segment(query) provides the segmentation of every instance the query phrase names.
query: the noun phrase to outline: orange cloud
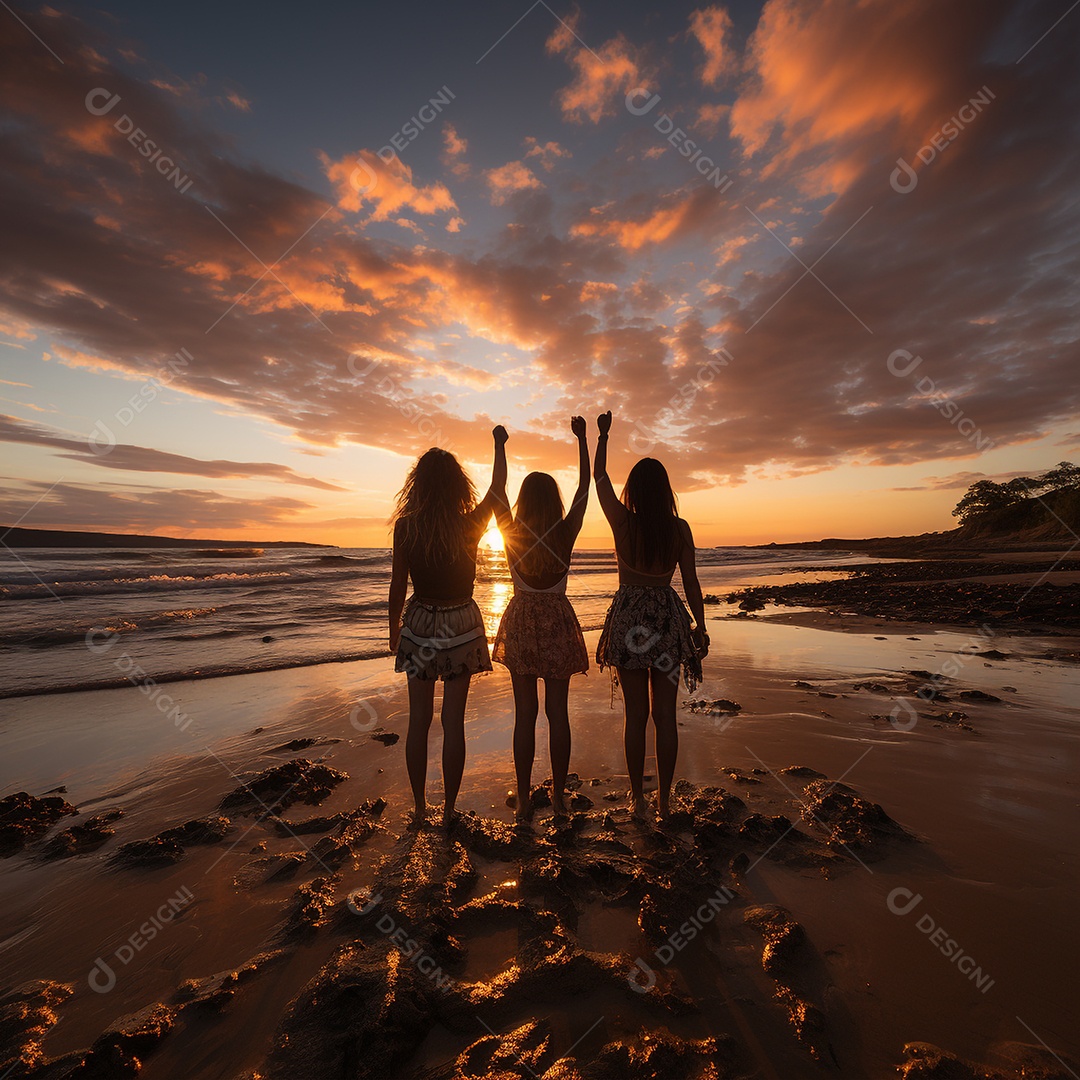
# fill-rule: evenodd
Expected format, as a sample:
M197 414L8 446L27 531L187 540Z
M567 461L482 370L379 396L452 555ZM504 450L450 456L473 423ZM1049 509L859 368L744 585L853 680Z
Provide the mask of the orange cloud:
M594 208L590 219L574 224L571 228L571 235L582 237L609 237L627 251L635 251L647 244L661 243L671 238L688 220L695 205L694 197L685 197L668 206L662 207L643 217L634 219L604 218L604 208Z
M369 220L376 221L394 220L402 210L409 209L426 216L456 210L456 204L448 189L441 182L421 187L413 183L412 169L396 156L385 162L370 150L362 150L334 162L324 152L319 155L326 175L337 190L337 205L344 210L360 212L367 203L374 206Z
M722 267L730 263L739 257L741 249L750 242L751 237L746 235L735 235L726 240L716 251L717 261L717 266Z
M619 292L619 287L615 282L593 281L587 281L581 287L579 298L582 303L589 303L593 301Z
M721 121L727 117L730 112L730 106L723 104L711 104L707 103L699 106L696 123L699 127L710 134L715 134L719 129Z
M717 6L695 10L690 16L690 31L697 40L705 54L705 62L699 74L702 83L711 87L718 85L733 65L726 39L731 29L731 19L726 9Z
M528 148L525 155L526 158L538 157L543 168L549 173L553 170L558 159L569 158L573 156L570 150L562 146L557 141L549 141L541 145L535 137L530 136L525 139L525 146Z
M467 140L460 136L454 126L448 123L443 127L443 134L446 153L449 157L457 157L463 155L467 149Z
M228 90L225 95L226 100L238 110L244 112L250 112L251 106L250 100L234 90Z
M512 194L518 191L540 188L545 185L520 161L511 161L502 166L486 171L484 176L491 190L491 202L495 205L503 205Z
M960 20L942 22L939 12L925 0L898 0L887 5L853 3L848 0L769 0L749 44L750 81L730 110L731 131L749 157L761 152L775 132L780 134L779 147L766 169L767 174L813 150L829 148L831 162L809 173L809 186L819 193L842 191L855 178L866 155L865 137L889 131L904 145L921 135L954 65ZM846 159L858 156L860 165Z
M469 175L470 168L464 157L468 147L467 139L459 135L454 125L447 123L443 128L444 151L442 157L443 163L448 166L454 175L463 178Z
M646 82L638 52L621 33L605 43L596 51L580 45L576 35L577 16L568 24L562 23L546 42L548 54L563 55L575 73L573 81L558 92L557 99L564 119L578 123L588 120L595 124L608 115L614 115L621 100L628 92Z

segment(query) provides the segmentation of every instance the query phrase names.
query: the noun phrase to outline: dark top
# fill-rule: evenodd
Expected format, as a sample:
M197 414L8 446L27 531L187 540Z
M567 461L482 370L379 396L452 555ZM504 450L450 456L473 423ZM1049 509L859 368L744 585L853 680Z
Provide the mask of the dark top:
M609 477L606 475L595 482L601 506L612 529L617 559L620 585L628 584L651 586L669 586L683 554L690 546L688 538L690 534L688 525L683 518L676 518L682 548L670 568L660 566L636 567L632 531L632 514L615 494Z
M476 570L476 555L479 541L486 527L487 519L475 510L464 517L464 545L452 562L428 563L422 551L413 546L405 549L414 596L423 600L445 602L455 600L464 600L472 597Z

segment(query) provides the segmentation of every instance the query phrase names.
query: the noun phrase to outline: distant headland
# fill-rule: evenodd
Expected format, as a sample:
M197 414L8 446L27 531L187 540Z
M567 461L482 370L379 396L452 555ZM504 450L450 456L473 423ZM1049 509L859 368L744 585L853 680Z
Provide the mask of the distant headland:
M32 529L14 526L5 530L0 526L0 542L10 548L190 548L278 548L285 547L308 548L332 548L336 545L294 541L262 541L179 538L166 536L60 530Z

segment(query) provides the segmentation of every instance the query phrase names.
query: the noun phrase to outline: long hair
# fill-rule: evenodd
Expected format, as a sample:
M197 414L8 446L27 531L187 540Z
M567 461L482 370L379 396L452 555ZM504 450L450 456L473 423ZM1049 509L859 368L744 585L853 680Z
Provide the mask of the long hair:
M510 539L514 555L520 553L518 564L520 571L534 577L565 570L569 559L563 504L558 484L551 475L541 472L531 472L522 483L514 509L514 522Z
M629 472L622 494L622 501L630 513L630 537L635 559L639 567L667 566L677 558L681 549L682 539L678 525L678 504L666 470L659 460L648 457L639 460Z
M472 482L454 455L440 448L431 448L420 456L408 474L397 499L390 523L402 526L404 543L409 550L419 553L428 563L453 562L460 554L464 546L464 516L476 506L476 493Z

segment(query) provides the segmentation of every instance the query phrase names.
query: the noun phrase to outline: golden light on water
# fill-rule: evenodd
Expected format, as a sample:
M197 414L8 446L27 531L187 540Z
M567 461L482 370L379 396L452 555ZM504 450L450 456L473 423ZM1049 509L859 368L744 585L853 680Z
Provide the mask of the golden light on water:
M492 582L490 599L483 609L486 635L489 641L493 641L503 614L512 594L511 584L504 581Z

